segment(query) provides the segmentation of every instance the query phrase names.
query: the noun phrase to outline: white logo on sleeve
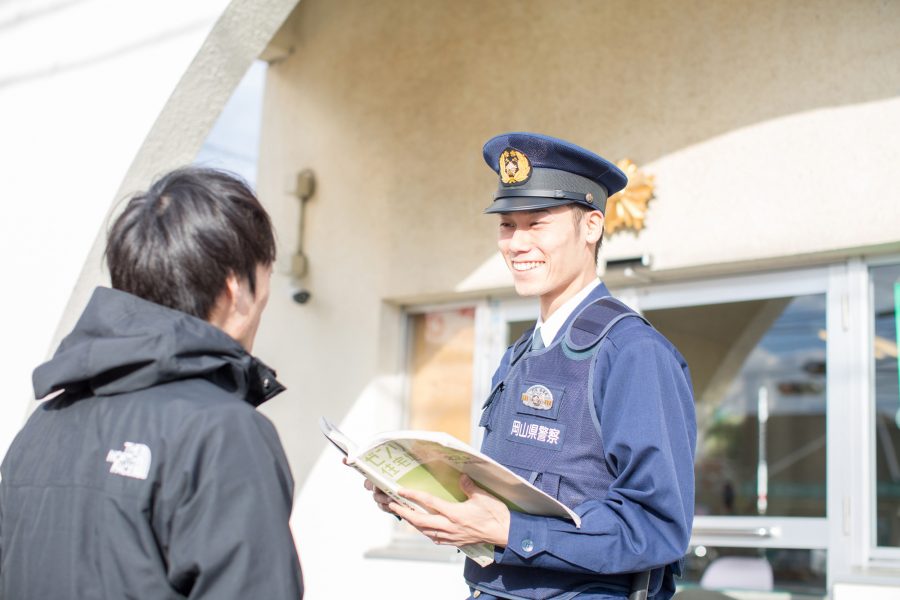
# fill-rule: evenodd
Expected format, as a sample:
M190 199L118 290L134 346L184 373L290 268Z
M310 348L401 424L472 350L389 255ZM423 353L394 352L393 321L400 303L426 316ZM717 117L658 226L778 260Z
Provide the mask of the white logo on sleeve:
M120 451L114 450L110 450L107 455L106 461L111 463L109 473L144 480L146 480L150 469L152 458L151 451L148 446L138 443L124 442L124 450Z

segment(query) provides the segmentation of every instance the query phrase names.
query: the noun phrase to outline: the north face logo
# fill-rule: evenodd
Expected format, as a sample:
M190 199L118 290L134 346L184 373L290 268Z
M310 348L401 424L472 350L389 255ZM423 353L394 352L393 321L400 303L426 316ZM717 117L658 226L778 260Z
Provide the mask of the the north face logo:
M114 450L110 450L107 455L106 461L111 463L109 473L143 480L147 479L152 459L151 451L148 446L140 443L124 442L124 450L120 451Z

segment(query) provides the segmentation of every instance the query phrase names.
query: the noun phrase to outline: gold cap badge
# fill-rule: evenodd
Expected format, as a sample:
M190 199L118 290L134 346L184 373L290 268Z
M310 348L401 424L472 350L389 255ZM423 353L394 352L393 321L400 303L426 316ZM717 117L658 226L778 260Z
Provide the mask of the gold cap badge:
M532 168L530 162L525 154L512 148L507 148L501 154L499 160L499 172L502 183L506 185L512 185L526 182L531 177Z

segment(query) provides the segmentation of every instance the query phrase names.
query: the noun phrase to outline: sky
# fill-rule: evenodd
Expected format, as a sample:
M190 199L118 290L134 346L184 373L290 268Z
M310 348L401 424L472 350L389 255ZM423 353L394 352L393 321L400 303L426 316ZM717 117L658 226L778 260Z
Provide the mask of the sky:
M204 143L195 160L195 164L227 170L240 175L255 189L256 184L263 92L267 64L263 61L257 60L251 66L227 103Z

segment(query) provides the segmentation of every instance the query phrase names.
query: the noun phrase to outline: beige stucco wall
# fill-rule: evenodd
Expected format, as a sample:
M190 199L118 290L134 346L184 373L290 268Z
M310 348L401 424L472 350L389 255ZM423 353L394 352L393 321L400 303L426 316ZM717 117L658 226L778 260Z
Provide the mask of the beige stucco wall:
M305 307L290 304L287 281L268 318L297 343L277 352L290 360L303 398L331 397L336 414L346 411L374 374L386 368L383 344L395 334L395 323L384 318L383 299L450 299L463 292L508 288L508 279L495 254L493 219L480 214L497 182L480 157L481 144L495 132L533 129L570 139L614 159L630 157L656 176L658 186L643 234L616 235L603 250L607 258L652 254L655 276L786 264L872 248L900 249L900 199L893 181L900 150L895 133L900 127L900 4L864 1L848 12L841 2L675 3L585 2L453 2L381 2L305 0L276 38L280 47L293 47L293 55L269 69L260 164L260 192L279 224L283 274L296 244L298 201L288 193L293 175L307 167L317 174L317 194L307 205L304 246L311 268L304 283L314 297ZM321 357L322 348L340 349L341 359ZM298 451L300 477L312 460ZM298 425L312 436L312 426Z
M604 2L563 0L556 2L303 0L275 39L276 46L293 52L268 70L258 189L279 227L281 259L258 345L261 356L278 367L290 390L264 408L280 427L300 486L295 520L312 597L326 597L335 572L328 564L336 554L360 576L340 581L345 593L388 598L398 591L387 578L375 585L370 577L404 577L406 567L361 560L364 550L388 542L391 523L376 520L355 476L338 468L336 454L325 449L314 420L322 412L359 434L401 425L401 304L511 293L508 276L496 257L493 219L482 215L497 181L481 159L481 144L493 134L513 130L532 130L570 139L614 159L629 157L657 177L657 191L642 235L624 234L607 241L606 258L652 254L654 279L679 278L834 260L842 256L900 250L900 199L893 178L900 159L900 43L900 3L859 1L849 10L844 2ZM297 247L298 200L291 194L293 177L305 167L315 170L318 190L306 207L303 246L311 267L301 284L313 293L310 303L300 306L290 300L289 256ZM427 571L436 581L459 586L458 566Z

